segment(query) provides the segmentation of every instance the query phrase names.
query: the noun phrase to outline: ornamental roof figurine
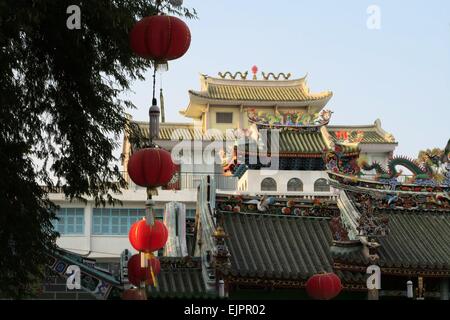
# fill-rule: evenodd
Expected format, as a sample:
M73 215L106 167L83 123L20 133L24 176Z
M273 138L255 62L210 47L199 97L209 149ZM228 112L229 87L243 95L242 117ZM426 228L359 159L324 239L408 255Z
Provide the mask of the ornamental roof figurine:
M227 237L227 236L222 226L218 226L216 230L214 231L213 236L214 237L217 239L223 239Z

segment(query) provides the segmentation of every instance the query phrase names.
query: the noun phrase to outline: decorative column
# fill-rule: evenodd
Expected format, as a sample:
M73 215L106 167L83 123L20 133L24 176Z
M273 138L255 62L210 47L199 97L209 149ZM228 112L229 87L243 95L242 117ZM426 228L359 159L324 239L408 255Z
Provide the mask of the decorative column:
M422 276L419 276L418 279L418 286L416 289L416 300L424 300L425 298L425 289L424 280Z
M368 194L363 194L361 198L362 209L360 211L361 215L358 220L358 225L357 229L361 237L361 241L365 246L367 250L366 255L369 261L369 266L367 270L371 275L367 282L368 296L368 300L379 300L379 291L381 288L381 273L379 265L379 261L378 248L380 247L379 238L389 234L388 221L387 216L376 213L372 197Z
M223 277L223 273L228 271L231 266L230 259L229 261L230 254L225 243L225 239L228 237L224 230L221 226L218 226L213 234L215 245L213 252L213 257L212 266L214 267L216 276L216 288L219 293L223 292L223 296L227 295L226 294L225 289L226 286Z

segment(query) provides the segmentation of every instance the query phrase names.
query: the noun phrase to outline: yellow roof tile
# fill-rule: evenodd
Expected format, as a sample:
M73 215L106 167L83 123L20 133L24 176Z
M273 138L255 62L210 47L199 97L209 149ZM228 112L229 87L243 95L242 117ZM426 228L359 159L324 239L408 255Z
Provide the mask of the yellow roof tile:
M327 92L320 94L314 94L314 95L307 93L300 87L277 86L249 86L227 85L209 84L207 91L197 92L199 91L190 91L191 94L201 97L218 100L228 100L251 101L282 101L286 102L297 101L310 101L323 99L331 96L331 92Z

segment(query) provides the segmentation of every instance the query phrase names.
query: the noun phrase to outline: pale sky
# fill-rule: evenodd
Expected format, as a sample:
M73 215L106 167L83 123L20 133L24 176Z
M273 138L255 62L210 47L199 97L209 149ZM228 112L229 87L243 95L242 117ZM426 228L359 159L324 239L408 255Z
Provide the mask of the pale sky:
M197 10L200 19L187 21L192 34L192 42L188 53L180 59L170 62L169 71L163 75L166 115L166 122L190 122L178 113L188 105L188 89L199 90L199 73L205 73L215 77L219 71L249 71L256 64L261 72L291 72L294 78L302 77L308 72L308 82L312 92L331 90L334 96L326 107L334 111L331 124L371 124L379 117L385 130L392 133L399 143L397 154L415 156L420 149L431 147L444 147L450 136L450 0L415 1L411 0L382 0L378 1L352 0L333 1L329 0L276 0L184 0L184 4ZM146 81L133 84L133 92L127 95L139 108L130 112L134 119L147 121L148 117L148 107L151 103L151 69ZM368 14L367 10L370 5L377 5L381 11L380 29L372 30L367 27Z

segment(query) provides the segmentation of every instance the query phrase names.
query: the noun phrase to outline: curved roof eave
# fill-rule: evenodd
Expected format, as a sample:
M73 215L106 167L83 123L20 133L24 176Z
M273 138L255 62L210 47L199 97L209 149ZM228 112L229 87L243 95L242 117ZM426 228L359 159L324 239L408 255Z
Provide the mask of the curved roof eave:
M331 91L323 93L322 97L315 98L295 101L288 101L266 100L262 101L254 100L237 100L223 99L211 98L207 96L207 93L197 91L189 90L190 101L192 102L202 104L210 104L233 105L240 105L263 106L289 106L293 107L298 106L307 106L313 103L326 103L332 98L333 94Z

